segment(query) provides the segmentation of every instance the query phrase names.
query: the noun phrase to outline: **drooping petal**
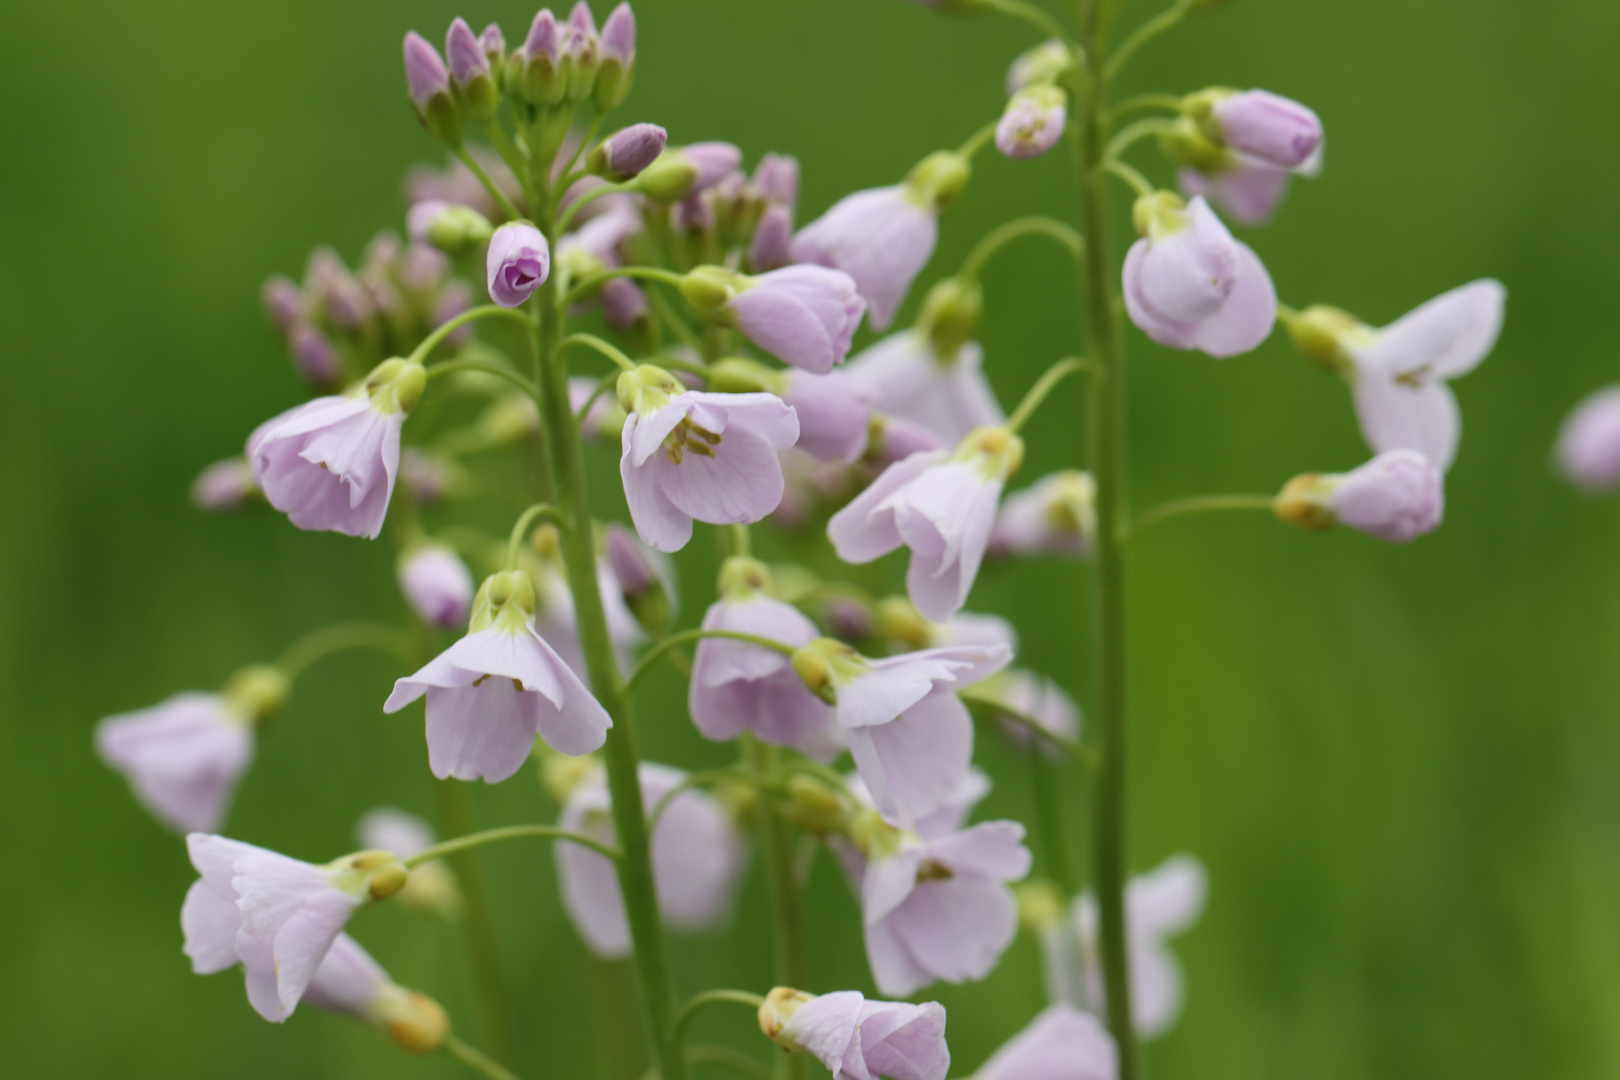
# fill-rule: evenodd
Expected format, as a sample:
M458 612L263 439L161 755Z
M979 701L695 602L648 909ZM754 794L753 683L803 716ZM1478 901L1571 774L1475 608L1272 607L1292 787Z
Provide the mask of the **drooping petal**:
M1499 282L1487 279L1466 284L1430 300L1378 332L1373 342L1357 354L1358 361L1375 367L1395 377L1422 369L1436 377L1448 379L1467 374L1486 357L1498 338L1503 320L1506 290Z
M973 739L972 719L961 701L950 691L935 691L886 724L848 729L850 748L858 768L880 813L889 821L907 826L944 805L959 788L970 767Z
M1454 463L1460 436L1461 418L1455 398L1447 384L1433 381L1398 382L1371 368L1362 368L1358 372L1353 391L1356 412L1364 437L1371 448L1379 453L1403 449L1420 453L1444 472Z
M975 1074L975 1080L1114 1080L1117 1076L1117 1050L1112 1038L1095 1017L1070 1005L1059 1003L1047 1007L1025 1029L995 1052Z
M903 541L894 521L893 509L886 505L893 496L919 476L947 458L948 450L918 452L891 465L864 491L830 519L826 532L842 561L854 564L869 562L901 546Z

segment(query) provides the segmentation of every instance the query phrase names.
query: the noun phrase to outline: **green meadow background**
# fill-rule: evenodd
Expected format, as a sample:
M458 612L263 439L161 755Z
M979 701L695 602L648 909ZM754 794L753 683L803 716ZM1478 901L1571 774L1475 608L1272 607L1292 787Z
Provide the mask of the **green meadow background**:
M1462 281L1495 275L1511 294L1501 345L1457 390L1467 421L1443 530L1406 548L1347 533L1308 536L1254 514L1178 521L1142 542L1133 565L1133 868L1188 850L1207 864L1213 886L1204 919L1174 944L1189 977L1185 1016L1147 1055L1154 1078L1605 1078L1620 1072L1620 507L1578 496L1553 477L1548 452L1561 418L1583 394L1618 377L1614 102L1620 99L1620 7L1595 0L1241 0L1166 37L1132 66L1122 91L1259 85L1309 102L1328 129L1327 166L1253 242L1289 303L1334 302L1377 324ZM177 910L192 875L180 840L155 824L90 750L95 719L218 681L322 623L401 612L383 545L299 532L274 514L204 517L187 505L189 479L300 392L256 299L267 273L299 273L309 247L329 242L352 261L376 229L402 227L401 171L438 154L406 107L398 43L410 27L437 41L457 13L520 39L534 9L510 0L282 0L256 5L189 0L9 2L0 83L0 808L0 1075L23 1077L460 1077L454 1062L411 1059L373 1031L309 1008L277 1027L251 1013L236 974L195 978L181 954ZM802 221L853 189L892 182L927 151L955 144L999 111L1006 64L1034 39L1020 23L947 19L902 0L639 0L639 78L622 118L664 123L678 142L729 138L747 152L792 151L805 162ZM1295 472L1351 468L1365 458L1345 389L1274 340L1227 363L1156 348L1131 331L1134 503L1212 491L1271 491ZM265 738L227 827L238 838L321 861L351 849L354 821L378 803L434 813L419 712L382 716L393 663L363 655L313 668ZM639 1052L625 972L593 965L559 909L549 851L520 843L487 853L527 1077L634 1076ZM1065 260L1035 242L991 264L983 335L991 378L1009 405L1046 364L1076 348L1078 315ZM1024 660L1087 699L1085 567L1038 561L984 573L971 606L1013 617L1024 633ZM990 153L945 225L931 277L948 271L994 223L1033 211L1071 216L1068 155L1015 164ZM457 932L383 904L352 927L399 981L438 996L470 1040L484 1041ZM965 1076L1043 1005L1034 946L1022 939L984 983L942 988L958 1076ZM732 931L676 943L682 988L769 986L769 940L756 859ZM812 885L813 989L869 988L853 898L825 858ZM662 673L642 695L640 722L649 756L688 768L724 761L683 719L684 684ZM1080 389L1066 385L1030 426L1026 480L1075 461L1084 434ZM529 773L473 793L481 822L549 820L554 811ZM1000 782L987 814L1028 813L1023 761L984 737L980 757ZM703 535L683 562L687 626L709 594L716 555ZM701 1038L768 1052L740 1009L700 1021ZM595 491L606 514L618 498L611 454L594 451Z

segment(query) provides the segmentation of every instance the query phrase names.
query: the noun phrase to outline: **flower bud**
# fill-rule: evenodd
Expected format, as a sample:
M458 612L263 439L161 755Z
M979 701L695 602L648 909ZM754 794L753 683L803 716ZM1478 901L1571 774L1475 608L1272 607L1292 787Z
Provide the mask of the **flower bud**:
M749 248L749 265L756 274L788 265L791 260L791 242L793 230L792 213L788 206L780 204L771 204L766 208L755 229Z
M198 509L210 512L218 512L239 509L261 494L254 479L250 463L243 456L216 461L203 470L194 481L190 490L192 503Z
M645 293L635 282L624 278L615 278L602 283L602 298L605 317L609 325L620 331L632 330L646 323L650 314L650 305Z
M1296 314L1282 316L1289 336L1298 351L1308 359L1330 373L1348 375L1354 371L1354 362L1345 351L1343 340L1345 334L1355 331L1360 324L1354 317L1339 309L1323 305L1314 305Z
M629 3L620 3L611 13L603 27L599 43L600 63L595 82L594 97L595 105L600 112L611 110L623 102L632 87L634 74L636 27L634 16Z
M776 1041L787 1021L799 1008L813 1000L815 996L801 991L784 987L776 987L769 992L757 1013L760 1029L767 1038ZM795 1050L799 1049L796 1043L790 1046L783 1042L784 1049Z
M487 218L471 207L437 200L427 200L413 205L407 213L407 231L413 240L428 243L449 254L460 254L471 251L489 241L495 229Z
M403 554L398 562L397 575L399 585L414 612L426 625L443 628L461 625L468 615L474 591L474 582L465 565L452 549L441 545L425 545Z
M921 616L908 598L904 596L892 596L882 599L878 606L878 620L880 632L885 638L899 642L914 650L928 647L931 641L931 624Z
M529 222L507 222L494 232L490 240L487 258L487 283L492 300L504 307L513 308L521 306L548 278L550 270L550 248L544 235Z
M606 545L609 562L630 611L642 627L657 635L665 633L673 620L675 609L672 581L665 580L669 570L667 564L661 565L655 561L664 558L641 543L634 533L618 524L610 524L606 531Z
M796 206L800 177L799 161L793 156L767 153L760 160L755 169L752 179L752 185L760 196L768 202L786 207L790 212Z
M622 129L603 141L589 153L586 163L588 171L612 181L623 181L635 177L655 162L664 150L667 138L667 130L655 124L641 123Z
M507 62L506 86L508 93L537 106L550 106L562 102L567 89L566 82L559 69L561 60L561 35L552 12L545 8L535 17L523 46Z
M436 49L413 30L406 34L403 48L409 95L420 121L432 136L449 145L460 145L462 125L461 111L452 94L448 72Z
M720 360L709 366L706 376L708 389L714 392L735 394L765 392L781 396L785 388L785 381L778 372L754 360L738 357L731 357Z
M492 119L500 106L500 96L485 49L463 18L458 17L453 22L447 34L446 51L453 80L460 91L471 113L480 120Z
M600 61L599 45L595 24L586 0L578 0L571 12L568 24L562 35L562 69L567 78L566 100L580 101L592 95Z
M1240 152L1250 158L1281 169L1297 169L1310 159L1322 140L1322 125L1314 111L1299 103L1263 90L1236 91L1217 86L1187 96L1182 109L1211 141Z
M1073 58L1067 45L1054 38L1020 55L1010 67L1006 82L1006 93L1011 96L1028 87L1038 84L1055 84L1063 80L1073 68Z
M1381 454L1348 474L1306 474L1290 480L1273 504L1278 518L1317 532L1340 523L1391 543L1406 543L1439 527L1443 511L1443 475L1425 456L1410 450L1393 450Z
M917 327L928 339L935 355L943 364L954 361L965 344L976 336L983 308L982 288L976 279L950 277L939 282L929 292L918 318Z
M698 178L698 167L677 151L667 151L636 177L635 189L654 202L669 204L681 201L691 192Z
M735 316L729 311L729 305L743 279L741 275L719 266L700 266L686 274L680 287L683 296L694 311L706 320L722 325L735 324Z
M503 32L498 24L491 22L479 36L479 43L493 72L502 72L506 59L506 45Z
M1592 394L1580 404L1564 423L1559 435L1555 452L1557 464L1566 479L1588 492L1604 492L1620 485L1620 387L1610 387Z
M276 329L285 334L301 319L304 305L302 292L296 284L284 276L276 275L265 280L261 290L261 298L266 312Z
M397 1044L411 1053L424 1054L435 1052L443 1046L451 1031L451 1026L445 1010L433 999L417 991L403 991L374 1007L377 1017Z
M997 147L1005 156L1017 160L1033 159L1046 153L1063 137L1067 122L1067 93L1051 84L1036 84L1020 91L1010 99L994 133Z
M233 714L253 723L261 724L275 714L283 705L290 690L290 681L287 675L273 665L256 664L242 668L227 681L221 692L227 708Z
M961 195L972 175L971 163L966 157L953 151L937 151L924 158L908 175L905 182L908 193L920 204L941 209L947 208Z
M1012 887L1017 901L1020 925L1027 931L1037 934L1059 925L1063 920L1066 906L1060 890L1050 882L1043 880L1030 880Z

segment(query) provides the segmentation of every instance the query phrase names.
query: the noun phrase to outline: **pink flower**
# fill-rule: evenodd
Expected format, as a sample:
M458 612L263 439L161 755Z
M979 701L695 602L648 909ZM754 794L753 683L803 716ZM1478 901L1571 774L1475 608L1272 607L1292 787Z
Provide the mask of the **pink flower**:
M1290 481L1274 503L1279 518L1316 531L1341 523L1389 542L1406 543L1439 527L1443 511L1443 473L1419 453L1407 450L1388 451L1347 474L1304 474Z
M1002 428L984 428L964 439L955 452L934 451L915 454L890 466L862 493L829 521L827 533L842 561L857 564L870 562L904 545L913 552L907 575L908 594L920 613L934 622L946 622L965 602L986 551L1005 482L1021 461L1023 441Z
M504 780L523 766L538 735L560 753L577 756L599 750L613 721L577 676L533 627L536 604L534 585L522 571L509 571L487 578L476 599L468 634L415 674L398 680L383 709L390 714L427 695L426 731L432 772L439 778Z
M401 427L425 388L426 376L422 365L393 358L380 365L348 394L315 399L265 422L250 435L245 449L256 481L273 507L287 514L298 528L333 531L372 539L379 535L390 501L399 461Z
M1590 395L1567 419L1560 432L1556 449L1557 463L1564 476L1577 486L1591 492L1602 492L1620 485L1620 387L1609 387Z
M672 798L652 834L652 859L662 920L680 930L695 931L710 928L727 917L743 864L744 848L736 826L718 801L700 790L687 790ZM554 852L564 907L592 953L606 959L628 955L632 946L616 869L606 857L579 844L557 843ZM575 786L561 812L559 827L611 844L615 841L610 794L600 769ZM661 800L686 778L686 772L660 765L643 762L639 772L643 800L649 816Z
M99 757L128 778L138 800L166 825L179 831L208 831L220 826L240 778L251 762L255 752L254 718L235 707L224 695L186 691L147 709L108 717L96 725L95 742Z
M260 494L253 478L252 467L244 457L233 457L212 463L197 476L190 489L192 503L199 509L212 512L240 509Z
M945 1039L946 1014L943 1006L933 1002L920 1005L866 1000L858 991L842 991L813 997L797 1007L771 1035L785 1046L810 1052L830 1070L834 1080L945 1080L951 1058Z
M818 266L792 266L750 277L716 266L704 266L687 274L682 290L689 303L707 319L738 327L744 335L788 364L816 374L825 374L845 359L866 305L856 292L854 281L846 274Z
M1250 248L1234 239L1200 196L1183 209L1177 196L1162 192L1138 200L1136 214L1141 237L1128 252L1124 270L1124 293L1130 320L1157 342L1174 348L1198 349L1221 359L1253 350L1268 337L1276 319L1277 301L1268 273Z
M767 206L751 238L748 251L748 264L756 272L774 270L786 266L791 260L791 247L793 227L791 210L784 205L772 204Z
M665 149L668 131L656 124L640 123L622 129L610 136L591 151L587 159L590 168L598 174L615 181L627 180L637 175L655 161Z
M441 94L449 95L449 73L435 48L414 31L408 32L404 40L404 61L410 98L419 111L425 112L434 97Z
M695 725L709 739L728 742L748 730L765 742L796 748L808 755L828 762L842 750L845 742L831 706L807 690L788 657L765 647L734 640L708 638L698 644L690 680L689 711ZM702 629L746 633L797 648L819 636L815 625L795 608L771 595L770 575L763 565L749 559L729 558L721 571L721 597L706 611Z
M1322 125L1316 114L1309 108L1295 101L1261 90L1249 90L1222 97L1214 103L1211 113L1212 122L1226 146L1261 162L1282 169L1297 169L1308 161L1322 141Z
M873 330L886 331L916 276L931 257L937 240L937 208L925 202L919 202L904 185L859 192L842 199L818 219L800 230L793 239L791 253L795 261L835 268L849 274L867 304Z
M518 308L546 281L550 271L550 250L546 239L533 225L521 221L506 223L496 230L489 243L487 262L488 289L492 300L503 307Z
M796 412L800 425L800 436L796 446L822 462L839 461L849 465L859 459L866 450L870 426L871 404L876 395L867 385L840 371L819 375L798 370L788 370L784 375L783 401Z
M998 426L1006 419L982 371L983 351L975 341L964 344L955 357L943 362L935 356L925 336L915 331L905 331L888 337L865 349L848 363L848 373L876 391L878 411L922 426L948 444L956 444L976 428Z
M689 391L669 374L648 364L619 376L619 399L630 415L623 428L621 473L632 519L642 539L657 550L671 552L683 548L691 537L693 519L717 524L757 522L780 503L785 485L777 453L795 444L800 430L795 412L774 395L757 393L731 395Z
M976 1080L1116 1080L1118 1073L1117 1048L1111 1036L1094 1017L1069 1005L1060 1003L1047 1007L1025 1029L994 1053L974 1075Z
M1178 186L1188 197L1205 197L1239 224L1250 226L1264 225L1272 218L1287 192L1292 172L1234 155L1231 163L1220 171L1204 172L1188 167L1178 172Z
M995 132L995 145L1005 156L1017 160L1027 160L1042 156L1060 141L1066 131L1067 117L1067 94L1051 84L1038 84L1021 90L1011 97Z
M426 545L406 554L399 562L397 574L400 587L417 616L427 625L443 628L459 625L466 619L473 599L474 585L470 572L453 550L441 545Z
M1095 487L1091 474L1075 470L1064 470L1044 477L1033 485L1004 498L990 541L990 552L1003 555L1050 554L1077 557L1089 556L1096 529Z

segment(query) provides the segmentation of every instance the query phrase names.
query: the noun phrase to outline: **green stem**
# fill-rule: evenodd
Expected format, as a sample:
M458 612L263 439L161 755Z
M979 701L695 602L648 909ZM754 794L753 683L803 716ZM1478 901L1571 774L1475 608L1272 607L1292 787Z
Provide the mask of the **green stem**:
M1031 740L1028 750L1038 843L1046 876L1061 890L1066 901L1078 894L1078 884L1067 839L1068 834L1056 779L1051 774L1051 766L1038 742Z
M489 361L452 359L432 364L425 369L429 379L461 371L474 371L496 376L507 381L520 389L531 398L535 397L537 392L535 384L510 368Z
M591 121L584 136L575 149L565 167L560 171L566 178L560 189L565 194L576 177L573 176L575 167L583 155L588 152L600 131L606 119L606 112L599 112Z
M585 192L576 198L559 217L556 226L560 235L566 231L572 222L586 205L606 195L633 189L634 184L605 184ZM565 193L567 188L562 189Z
M670 1030L674 1047L679 1052L684 1045L686 1030L699 1011L711 1004L724 1003L741 1004L757 1011L765 1002L765 998L759 995L737 990L719 989L701 992L692 996L674 1016Z
M454 154L476 177L510 220L521 220L525 217L521 212L490 178L482 167L462 145L458 145L452 149Z
M1067 43L1071 40L1068 30L1049 13L1026 0L990 0L989 6L990 10L1027 22L1052 38Z
M572 286L564 298L565 304L572 305L591 289L612 279L625 277L659 281L679 289L684 281L684 276L661 268L638 266L629 266L612 269L591 276Z
M1089 437L1098 527L1093 554L1094 712L1099 768L1093 791L1093 878L1098 898L1101 956L1108 1007L1108 1025L1118 1048L1118 1080L1137 1080L1139 1073L1137 1043L1131 1017L1131 992L1124 903L1127 857L1127 619L1125 534L1128 529L1125 358L1116 275L1110 256L1110 207L1102 167L1107 136L1107 73L1118 65L1107 61L1107 41L1098 0L1076 0L1081 17L1081 42L1095 78L1075 130L1080 224L1087 246L1079 300L1085 313L1086 355L1101 366L1100 382L1089 398Z
M345 623L326 627L309 633L286 648L274 664L290 680L294 679L313 663L332 654L353 649L368 649L389 652L409 661L413 658L412 642L409 634L401 628L381 624L361 623Z
M739 523L718 526L722 538L723 552L726 557L750 557L752 552L750 531L747 524Z
M1094 365L1083 359L1069 358L1055 363L1042 375L1026 394L1004 426L1015 435L1031 417L1049 394L1064 378L1077 373L1092 373L1096 370Z
M1179 24L1191 10L1191 0L1176 0L1172 7L1143 23L1122 42L1103 66L1105 82L1112 82L1132 55L1155 37ZM1101 55L1097 53L1100 64Z
M620 851L589 836L572 832L548 825L515 825L495 828L440 842L403 861L406 868L412 868L437 859L457 854L492 843L515 839L528 839L535 838L565 841L589 848L617 862L622 858Z
M775 978L776 985L799 988L808 984L808 946L804 922L803 899L797 886L789 825L761 792L755 803L758 820L758 833L770 899L774 940ZM767 785L773 783L777 772L778 750L745 732L740 739L743 757L758 782ZM807 1074L808 1060L802 1055L781 1055L775 1073L783 1080L802 1080Z
M1115 176L1131 186L1139 196L1151 195L1155 190L1154 185L1141 173L1133 167L1122 161L1116 159L1103 161L1100 172Z
M528 164L522 153L508 135L497 119L492 118L482 123L482 128L490 142L507 166L522 185L528 170ZM525 186L525 197L530 198L531 194Z
M454 317L434 328L413 351L408 360L420 363L433 349L458 328L468 323L485 318L504 318L517 321L527 326L531 325L531 319L520 310L492 304L473 308Z
M1081 743L1051 731L1035 718L1010 708L1000 701L975 695L969 690L958 695L970 708L974 708L983 717L1007 721L1025 730L1036 740L1045 742L1059 750L1089 772L1095 772L1099 764L1097 756L1088 748Z
M1274 496L1255 495L1211 495L1185 498L1162 504L1140 515L1127 535L1128 540L1133 541L1150 528L1165 521L1178 517L1195 513L1242 510L1273 510L1276 502Z
M1180 96L1166 93L1150 93L1132 97L1114 106L1108 114L1108 122L1112 124L1133 112L1155 109L1162 109L1177 113L1182 112L1183 100Z
M583 345L592 349L613 362L623 371L635 370L636 364L624 352L598 336L586 333L574 333L563 339L560 347L565 351L573 345Z
M651 669L657 660L671 650L690 642L710 638L715 638L740 641L771 649L789 657L796 651L794 647L782 642L746 633L723 630L693 629L671 635L661 640L643 655L624 684L626 692L632 690Z
M971 159L991 141L995 134L998 121L992 121L979 129L962 144L956 152L963 157Z
M701 355L704 345L702 339L685 321L673 307L661 291L648 289L648 296L653 310L662 325L670 330L686 345Z
M443 1047L448 1054L490 1080L518 1080L517 1075L486 1055L453 1035L449 1035Z
M514 524L510 532L504 565L505 570L510 571L516 568L522 544L535 522L542 519L547 520L561 527L566 525L566 518L550 504L542 502L530 506L520 516Z
M968 281L977 278L987 260L1009 242L1025 236L1046 235L1064 244L1077 260L1083 253L1083 243L1078 233L1068 224L1052 218L1035 216L1012 220L994 229L983 237L965 259L957 276Z
M614 390L620 372L614 370L601 379L590 395L575 413L576 422L582 424L596 402L605 394Z
M1163 117L1148 117L1137 121L1127 126L1112 137L1104 151L1105 161L1117 161L1130 146L1141 140L1162 134L1172 129L1174 122Z

